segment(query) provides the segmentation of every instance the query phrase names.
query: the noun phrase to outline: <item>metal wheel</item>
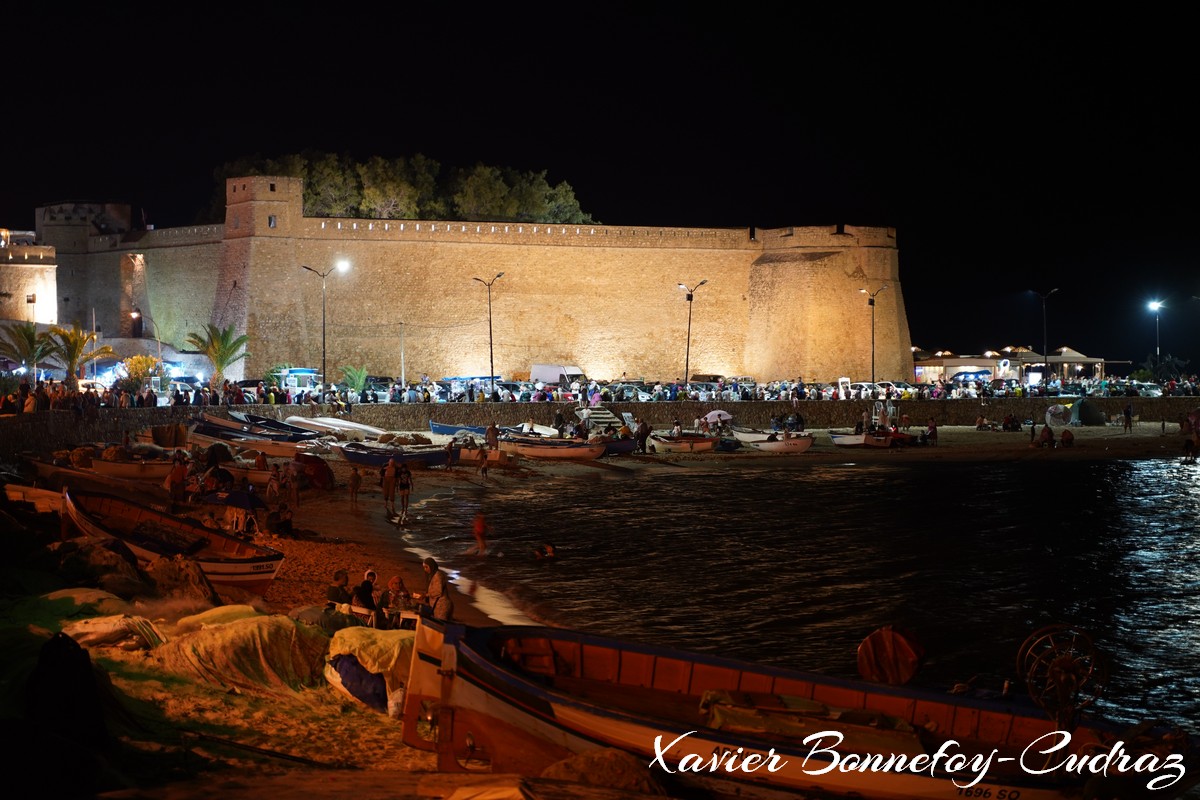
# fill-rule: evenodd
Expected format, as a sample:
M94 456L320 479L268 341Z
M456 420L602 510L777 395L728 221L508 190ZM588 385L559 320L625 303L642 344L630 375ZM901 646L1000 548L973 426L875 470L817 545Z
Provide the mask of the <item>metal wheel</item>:
M1040 629L1029 636L1018 651L1016 668L1018 673L1024 680L1032 700L1060 723L1070 723L1077 712L1089 706L1102 696L1108 684L1108 667L1103 655L1098 651L1089 635L1068 625L1052 625Z

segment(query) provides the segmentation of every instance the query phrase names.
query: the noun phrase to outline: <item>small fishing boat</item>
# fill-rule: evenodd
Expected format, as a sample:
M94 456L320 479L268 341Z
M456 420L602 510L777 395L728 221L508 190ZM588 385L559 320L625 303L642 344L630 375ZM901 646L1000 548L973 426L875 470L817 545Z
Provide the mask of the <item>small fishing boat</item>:
M259 469L246 462L227 462L221 462L221 467L230 473L236 481L244 480L251 485L260 488L265 488L269 482L273 470L267 469Z
M336 452L346 461L375 468L383 467L393 458L398 463L404 463L426 467L443 466L448 463L457 463L462 449L456 446L448 450L445 445L410 445L396 446L366 442L341 442L330 448Z
M348 440L360 440L375 439L388 432L384 429L352 421L339 417L314 417L290 416L284 421L291 425L317 432L322 435L332 434Z
M218 529L208 528L195 520L160 511L113 495L73 492L63 489L62 513L85 536L103 539L116 539L125 543L143 565L159 558L185 557L196 561L210 582L217 587L230 587L263 596L275 577L284 559L284 554L272 548L247 541Z
M281 435L291 441L305 441L319 438L322 434L316 431L287 423L273 418L232 410L229 413L230 418L249 427L251 433Z
M632 453L637 447L637 439L632 437L626 438L614 438L594 437L588 442L602 442L605 446L605 456L627 454Z
M801 433L788 436L783 434L773 435L766 438L754 440L741 440L744 445L759 451L775 453L800 454L811 448L814 442L814 438L811 434Z
M247 433L241 433L225 427L215 426L202 421L193 425L189 430L189 443L194 446L208 447L215 443L221 443L237 451L255 450L269 456L288 458L294 457L297 452L306 452L310 444L308 441L296 442L269 438Z
M735 439L746 443L754 441L764 440L773 435L779 438L782 438L784 430L772 430L760 429L743 426L734 426L730 429ZM800 435L805 435L805 432L792 432Z
M173 466L174 461L161 459L147 460L111 461L95 458L91 462L91 470L100 475L127 480L163 481L170 472Z
M865 446L866 438L866 433L841 432L830 430L829 435L834 446L846 448L856 448Z
M441 435L457 437L461 434L469 434L481 439L486 436L487 426L455 425L441 423L430 420L429 425L431 433ZM553 427L529 423L515 426L498 426L501 434L506 433L558 437L560 432Z
M671 453L709 452L715 449L719 441L719 437L684 432L680 435L672 435L668 433L652 433L649 438L657 451Z
M859 650L859 660L892 671L889 682L846 679L550 627L504 625L476 628L422 618L418 622L402 711L402 734L405 744L437 753L439 771L535 774L569 756L611 747L631 754L668 784L671 796L762 798L833 796L895 800L955 800L962 797L1076 800L1082 797L1181 796L1198 782L1196 737L1175 727L1149 722L1130 727L1095 716L1089 707L1107 674L1089 636L1064 626L1050 626L1032 634L1018 652L1019 682L1029 697L1002 691L957 693L899 685L911 678L919 658L895 636L870 636Z
M540 442L536 441L520 440L513 444L514 451L519 455L526 458L539 459L592 460L599 458L605 454L606 446L604 442L592 443L575 440L549 440Z

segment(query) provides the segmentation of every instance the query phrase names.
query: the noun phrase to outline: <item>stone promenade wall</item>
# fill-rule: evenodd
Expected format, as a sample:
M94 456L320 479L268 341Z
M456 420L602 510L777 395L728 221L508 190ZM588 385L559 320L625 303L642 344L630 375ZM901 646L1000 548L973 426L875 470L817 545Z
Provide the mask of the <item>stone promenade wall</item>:
M149 426L190 420L198 413L195 407L163 407L155 409L98 409L80 416L70 411L51 411L0 418L0 460L13 461L20 452L44 453L85 442L122 442L125 435ZM494 421L502 425L514 425L532 419L539 424L550 424L559 409L569 421L575 419L573 403L528 403L462 404L367 404L354 406L349 419L390 430L427 431L429 419L449 424L484 425ZM755 427L767 426L773 416L792 413L791 402L741 402L720 404L688 402L614 403L604 407L619 415L625 411L644 418L655 428L669 427L676 416L688 427L696 417L718 408L731 412L737 424ZM1010 412L1023 421L1031 418L1043 423L1048 401L1041 399L991 399L984 406L977 400L907 401L896 404L897 414L907 414L916 427L932 416L941 425L973 425L981 411L991 420L1000 420ZM810 430L852 427L870 403L857 401L799 402L798 407ZM1177 433L1179 419L1200 406L1200 398L1174 397L1170 398L1134 398L1132 402L1141 426L1165 424L1168 433ZM242 406L241 410L282 419L290 415L321 416L329 414L327 408L304 406ZM1124 398L1099 398L1089 400L1108 416L1119 415L1128 401ZM222 413L221 409L213 407L209 413Z

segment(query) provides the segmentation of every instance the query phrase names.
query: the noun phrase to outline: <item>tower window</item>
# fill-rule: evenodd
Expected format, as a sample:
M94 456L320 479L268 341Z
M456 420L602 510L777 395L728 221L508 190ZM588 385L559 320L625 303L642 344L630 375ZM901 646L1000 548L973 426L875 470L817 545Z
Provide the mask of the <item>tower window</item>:
M268 222L269 228L273 228L277 227L277 219L275 215L269 215Z
M275 192L276 190L276 184L272 182L272 183L269 184L269 191L271 192Z

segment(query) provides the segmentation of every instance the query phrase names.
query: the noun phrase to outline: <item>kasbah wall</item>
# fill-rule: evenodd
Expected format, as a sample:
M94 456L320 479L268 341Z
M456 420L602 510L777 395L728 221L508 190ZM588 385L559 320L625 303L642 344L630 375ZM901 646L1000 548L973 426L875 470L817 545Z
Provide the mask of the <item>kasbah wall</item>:
M912 379L913 367L894 231L886 228L818 227L759 230L304 218L299 178L251 177L228 180L226 224L112 234L64 218L71 209L39 209L39 241L58 247L60 318L89 325L93 306L104 330L128 335L128 313L136 306L149 314L164 342L183 349L187 334L209 322L250 334L249 356L228 377L258 377L279 362L320 368L322 334L322 280L301 265L325 272L344 258L348 271L333 270L326 279L328 371L339 380L342 366L365 366L370 374L399 376L403 357L405 376L487 375L489 367L488 291L477 279L492 280L491 319L496 372L507 377L527 374L532 363L575 364L593 377L668 380L684 377L689 309L680 283L698 287L692 306L689 367L692 374L750 375L762 380L802 377L807 381L868 380L871 374L872 311L860 289L889 285L877 298L874 321L875 373L879 379Z

